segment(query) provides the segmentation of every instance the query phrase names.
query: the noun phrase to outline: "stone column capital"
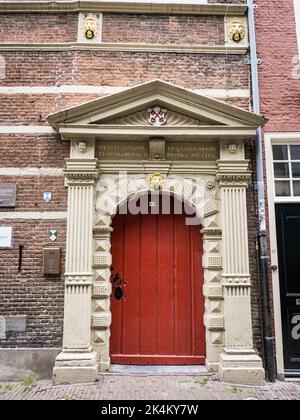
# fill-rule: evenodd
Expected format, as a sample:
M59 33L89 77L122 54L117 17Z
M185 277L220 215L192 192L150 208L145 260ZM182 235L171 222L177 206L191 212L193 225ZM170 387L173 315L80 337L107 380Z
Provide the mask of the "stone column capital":
M248 160L229 161L219 160L218 162L216 179L219 183L219 187L243 187L247 188L251 177L251 172L248 170L249 162Z
M64 160L66 165L64 172L67 182L68 186L76 185L89 186L93 186L99 177L98 163L98 159L92 158L94 159L86 159L80 158L72 159L68 158Z

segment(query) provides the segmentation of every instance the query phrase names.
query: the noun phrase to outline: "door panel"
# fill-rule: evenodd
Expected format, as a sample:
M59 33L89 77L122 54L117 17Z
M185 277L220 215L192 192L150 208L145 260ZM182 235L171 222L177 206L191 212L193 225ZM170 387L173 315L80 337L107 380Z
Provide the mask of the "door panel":
M171 214L125 215L116 215L113 222L112 249L114 271L129 283L125 288L126 299L118 301L112 295L111 302L112 316L111 339L111 353L112 363L139 364L205 364L205 337L203 321L204 310L202 260L202 239L199 226L185 226L186 214L174 214L174 202L171 207Z
M300 244L299 240L300 234L300 204L283 204L281 205L276 205L276 215L278 243L279 265L281 296L283 335L285 369L287 373L300 372L300 272L299 268L300 256Z

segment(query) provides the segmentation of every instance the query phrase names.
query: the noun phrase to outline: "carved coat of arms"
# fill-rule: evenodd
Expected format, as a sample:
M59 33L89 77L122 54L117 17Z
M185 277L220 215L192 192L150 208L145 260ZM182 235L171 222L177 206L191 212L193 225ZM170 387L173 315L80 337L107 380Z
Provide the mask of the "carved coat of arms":
M158 106L151 108L148 109L149 115L149 122L151 125L160 126L166 124L167 120L167 110L162 108Z

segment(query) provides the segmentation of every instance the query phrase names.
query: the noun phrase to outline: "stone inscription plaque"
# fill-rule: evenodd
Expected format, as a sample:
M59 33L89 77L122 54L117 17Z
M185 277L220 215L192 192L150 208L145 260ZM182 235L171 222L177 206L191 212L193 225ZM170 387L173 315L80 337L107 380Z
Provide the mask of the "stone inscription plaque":
M13 228L11 227L0 227L0 249L3 248L12 248L12 244Z
M44 256L43 271L44 275L59 275L61 272L61 249L59 248L45 248L44 251Z
M28 318L24 315L19 315L21 316L10 316L6 317L6 331L17 332L25 332L26 330L26 318Z
M166 148L166 160L178 160L207 161L211 161L219 159L219 148L217 144L205 143L167 143Z
M100 142L98 146L98 156L100 160L148 160L149 156L148 143L123 142Z
M0 185L0 207L15 207L16 205L16 185L12 185L4 184L5 185Z

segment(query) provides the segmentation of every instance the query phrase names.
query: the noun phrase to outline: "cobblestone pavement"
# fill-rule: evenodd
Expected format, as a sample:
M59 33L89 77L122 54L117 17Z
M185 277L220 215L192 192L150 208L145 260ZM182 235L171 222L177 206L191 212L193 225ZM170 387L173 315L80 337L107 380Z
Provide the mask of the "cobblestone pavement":
M251 387L228 384L217 381L212 377L172 375L149 376L141 375L130 375L107 374L99 376L99 381L93 384L86 384L55 386L51 381L36 382L30 377L19 383L0 383L0 400L300 400L300 383L284 383L268 384L263 387Z

